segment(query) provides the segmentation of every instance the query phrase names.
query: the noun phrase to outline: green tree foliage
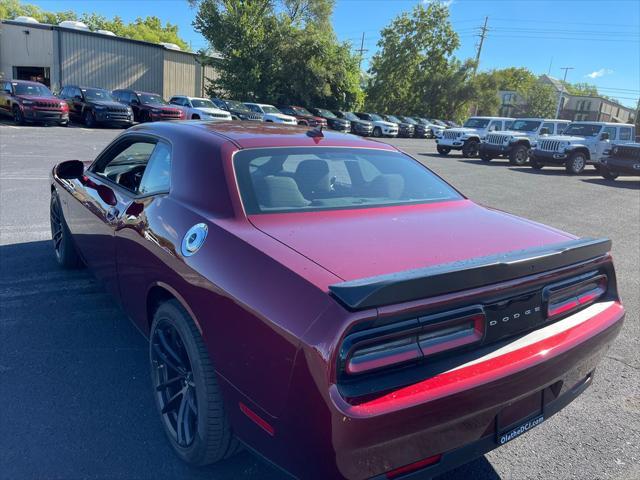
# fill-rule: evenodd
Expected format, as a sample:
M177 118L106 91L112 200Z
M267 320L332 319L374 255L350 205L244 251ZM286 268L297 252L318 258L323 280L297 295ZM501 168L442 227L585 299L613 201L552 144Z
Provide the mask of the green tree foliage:
M558 98L555 89L549 85L538 82L534 82L529 87L524 94L526 103L525 112L524 112L526 116L538 118L554 118L556 111Z
M381 50L373 57L370 70L372 78L367 87L367 105L370 109L383 112L398 112L417 113L438 112L432 105L439 100L431 95L446 87L446 76L451 76L454 81L462 74L464 78L468 72L460 72L460 65L453 64L452 53L459 45L459 38L450 24L448 7L439 2L426 4L418 4L411 13L403 13L392 21L390 25L382 30L378 45Z
M596 86L585 82L573 83L564 82L564 85L567 92L573 95L599 96L599 94Z
M125 23L118 15L112 19L94 13L78 16L74 11L51 12L45 11L35 5L23 4L18 0L0 0L0 19L14 19L19 16L30 16L42 23L57 24L65 20L83 21L92 30L102 29L111 31L121 37L155 43L164 42L177 44L184 50L189 50L189 45L179 37L177 26L170 23L162 24L159 18L152 16L144 18L138 18L132 23Z
M209 93L246 100L291 103L332 108L355 108L362 104L363 98L357 57L351 54L351 44L338 42L330 24L330 15L334 4L333 0L191 0L191 4L199 8L193 25L209 42L214 50L221 54L221 58L215 62L220 75L210 81Z

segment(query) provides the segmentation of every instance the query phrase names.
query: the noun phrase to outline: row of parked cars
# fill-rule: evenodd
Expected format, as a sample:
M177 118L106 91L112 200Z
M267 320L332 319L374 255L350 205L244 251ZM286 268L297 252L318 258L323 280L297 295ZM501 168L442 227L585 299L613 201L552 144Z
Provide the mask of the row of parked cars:
M157 94L129 89L119 89L112 91L100 88L71 85L63 86L56 97L46 86L36 82L13 80L2 83L2 113L12 116L17 123L41 121L66 125L71 121L80 122L90 127L100 124L104 125L126 127L136 122L194 119L218 121L225 120L260 121L294 125L320 126L343 132L348 132L363 136L432 138L441 134L443 130L451 125L439 120L417 117L386 115L363 112L353 112L320 108L307 109L296 105L273 105L216 98L204 98L181 95L173 96L167 101Z
M634 125L615 123L582 121L578 122L556 119L533 118L471 117L459 128L446 129L436 140L438 154L447 155L453 150L460 151L465 158L477 157L487 162L497 158L506 158L514 165L528 165L537 170L542 169L545 165L564 166L567 172L573 174L581 173L589 163L605 178L614 179L621 174L640 175L640 144L634 142L636 133Z

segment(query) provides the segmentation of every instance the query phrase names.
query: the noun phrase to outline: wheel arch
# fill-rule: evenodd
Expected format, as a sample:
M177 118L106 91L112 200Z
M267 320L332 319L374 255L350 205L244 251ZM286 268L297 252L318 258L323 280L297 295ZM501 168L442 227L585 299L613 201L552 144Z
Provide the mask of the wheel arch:
M182 295L179 294L176 289L163 282L156 282L149 287L146 296L146 322L147 332L150 332L154 315L159 306L163 303L170 300L175 300L185 309L192 319L198 331L202 334L202 329L196 316Z
M587 161L591 159L589 149L585 146L577 146L576 148L572 148L568 153L569 155L573 155L575 153L583 153L585 156Z

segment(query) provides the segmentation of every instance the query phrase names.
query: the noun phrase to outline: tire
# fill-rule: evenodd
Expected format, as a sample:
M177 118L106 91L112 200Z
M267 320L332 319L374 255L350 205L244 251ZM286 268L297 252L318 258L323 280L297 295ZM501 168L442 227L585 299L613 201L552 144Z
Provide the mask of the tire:
M181 459L190 464L200 466L211 464L231 456L239 450L239 443L233 434L226 414L220 390L209 354L202 338L192 319L176 300L170 300L161 304L154 313L149 346L151 377L155 401L167 438L175 451ZM180 424L187 427L177 428L181 416ZM165 348L168 344L170 349Z
M25 123L24 115L23 113L18 106L14 106L13 109L13 119L15 124L18 125L24 125Z
M531 159L530 162L530 166L535 170L541 170L544 166L543 164L535 160L536 159Z
M69 125L69 121L64 121L66 122L60 122L58 125L62 127L68 127Z
M383 137L381 127L375 127L373 131L373 136L377 138Z
M192 115L191 119L194 120L199 120L200 118L200 116L198 115L194 115L196 114Z
M509 159L511 164L521 166L525 165L528 161L528 148L524 145L516 145L509 154Z
M274 123L273 120L265 120L265 123Z
M603 166L601 166L598 170L602 177L608 180L614 180L619 176L619 172L613 171Z
M73 269L81 266L82 262L78 254L71 234L66 224L60 203L57 193L52 192L50 202L50 221L53 247L57 263L62 267L66 269Z
M449 154L451 150L451 148L438 145L437 148L437 152L441 155L445 156Z
M480 155L480 159L485 162L489 162L494 158L489 154L485 153L481 153Z
M573 174L580 174L584 170L587 161L584 153L580 152L573 152L569 157L565 164L565 168L568 173Z
M465 141L465 142L462 148L462 154L464 158L472 158L478 156L478 151L479 141L472 139Z
M97 122L96 121L95 114L91 111L89 110L84 113L83 118L83 122L87 128L93 128L95 127Z

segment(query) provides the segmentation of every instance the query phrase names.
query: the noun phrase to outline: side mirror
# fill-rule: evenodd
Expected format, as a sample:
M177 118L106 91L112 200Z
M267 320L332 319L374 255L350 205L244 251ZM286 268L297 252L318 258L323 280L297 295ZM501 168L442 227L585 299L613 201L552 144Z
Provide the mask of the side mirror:
M600 140L604 141L605 140L609 140L610 137L608 132L602 132L600 136Z
M84 165L82 161L76 160L69 160L60 163L56 167L55 171L56 175L60 178L69 180L73 179L77 179L83 176L84 172Z
M96 186L96 190L101 199L109 206L116 206L118 202L115 194L112 189L104 185L101 184Z
M542 129L541 127L539 134L542 135L548 135L550 133L548 128L547 127L543 127Z

